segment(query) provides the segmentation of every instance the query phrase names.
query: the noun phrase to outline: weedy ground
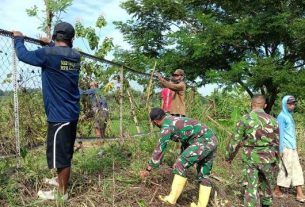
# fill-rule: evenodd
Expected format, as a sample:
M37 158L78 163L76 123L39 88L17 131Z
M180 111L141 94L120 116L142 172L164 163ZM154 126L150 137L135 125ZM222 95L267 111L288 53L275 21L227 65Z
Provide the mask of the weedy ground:
M14 167L14 160L0 161L0 206L39 206L43 207L52 206L69 206L73 207L84 206L109 206L140 207L149 206L154 207L167 206L158 200L158 195L164 195L169 193L173 176L170 168L177 156L178 152L174 143L171 143L164 159L164 163L160 169L153 171L151 175L144 180L139 177L139 171L144 168L158 139L156 136L124 140L119 142L109 142L102 144L85 144L83 148L75 153L73 161L73 172L71 178L69 190L69 200L65 202L59 200L55 201L42 201L37 198L37 191L40 189L48 190L53 189L42 182L44 177L53 177L56 173L47 169L44 149L42 148L30 152L22 162L21 168L17 169ZM210 201L209 207L224 206L242 206L242 181L240 160L238 159L231 165L226 165L223 159L222 153L218 152L219 155L215 161L212 178L213 184L213 190ZM196 176L195 168L191 168L188 172L188 182L185 189L175 206L189 206L191 202L196 201L198 196L198 184L195 180ZM284 192L288 195L288 199L275 200L274 207L292 207L303 206L294 200L294 189Z

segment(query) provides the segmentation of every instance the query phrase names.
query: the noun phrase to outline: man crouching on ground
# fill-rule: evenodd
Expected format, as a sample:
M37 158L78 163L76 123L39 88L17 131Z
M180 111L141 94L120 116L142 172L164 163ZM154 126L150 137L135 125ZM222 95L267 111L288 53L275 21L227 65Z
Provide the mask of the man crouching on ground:
M150 116L152 123L161 129L160 138L156 148L153 153L152 157L147 166L146 169L140 172L141 177L145 177L149 175L152 168L158 168L162 160L167 144L171 140L178 141L187 146L185 150L180 154L173 167L173 173L175 174L172 185L170 194L166 196L159 196L160 200L168 204L174 205L181 194L186 183L187 179L185 175L188 168L196 164L197 164L198 180L200 184L198 204L192 203L190 207L206 207L208 203L211 190L211 182L209 176L212 169L213 161L217 146L217 138L207 126L201 124L196 120L185 117L175 117L170 115L166 115L162 109L158 108L153 108L150 113Z

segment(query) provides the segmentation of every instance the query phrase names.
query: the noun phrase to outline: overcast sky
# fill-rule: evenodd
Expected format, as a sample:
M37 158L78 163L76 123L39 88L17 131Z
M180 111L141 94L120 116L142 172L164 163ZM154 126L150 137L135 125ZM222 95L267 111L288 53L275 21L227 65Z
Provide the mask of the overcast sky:
M102 0L96 1L74 0L71 6L67 10L67 12L62 14L62 20L74 24L78 19L86 26L94 26L96 20L100 15L104 16L107 22L107 26L101 30L101 38L108 37L112 37L115 45L125 49L129 47L128 43L124 42L123 37L119 30L115 28L112 22L115 21L126 21L129 17L126 11L119 7L122 0ZM44 7L44 0L1 0L0 15L1 13L0 24L0 28L11 31L12 30L16 30L20 31L27 36L36 38L44 33L38 30L38 28L42 22L35 17L29 17L26 12L26 8L31 8L36 4L41 11ZM199 92L204 95L210 94L214 87L209 86L204 88L200 88ZM83 41L78 40L74 45L81 48L86 52L90 52L87 51ZM111 55L106 58L111 59Z

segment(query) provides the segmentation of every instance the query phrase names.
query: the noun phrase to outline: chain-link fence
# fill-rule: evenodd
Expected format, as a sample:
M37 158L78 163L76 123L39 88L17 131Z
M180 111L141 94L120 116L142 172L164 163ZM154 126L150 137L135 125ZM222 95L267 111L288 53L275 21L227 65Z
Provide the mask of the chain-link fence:
M45 143L47 127L42 97L41 82L41 68L34 67L17 60L14 49L13 43L13 39L10 32L0 29L0 133L0 157L16 156L21 157L28 150ZM105 139L110 138L125 137L148 133L151 129L148 117L148 109L151 104L150 100L154 100L154 105L158 105L158 97L148 99L144 93L134 90L126 78L130 74L146 77L148 85L150 74L142 73L120 64L100 58L81 52L82 60L80 84L80 88L84 90L89 88L94 76L86 71L94 70L107 71L113 71L106 80L112 82L104 87L106 83L99 87L100 94L105 97L108 103L109 117L105 133ZM87 139L96 138L95 127L95 116L89 113L91 108L88 95L81 95L81 111L77 134L78 138ZM26 46L28 50L34 50L41 47L41 41L34 39L25 37Z

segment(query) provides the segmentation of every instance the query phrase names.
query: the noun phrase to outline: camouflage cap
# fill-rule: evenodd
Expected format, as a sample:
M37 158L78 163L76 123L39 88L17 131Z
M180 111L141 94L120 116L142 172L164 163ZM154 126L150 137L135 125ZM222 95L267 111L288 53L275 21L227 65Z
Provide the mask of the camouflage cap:
M176 69L174 73L173 74L185 76L184 70L180 69Z
M150 114L150 118L153 122L155 120L159 120L161 119L165 116L165 112L160 108L152 108Z

